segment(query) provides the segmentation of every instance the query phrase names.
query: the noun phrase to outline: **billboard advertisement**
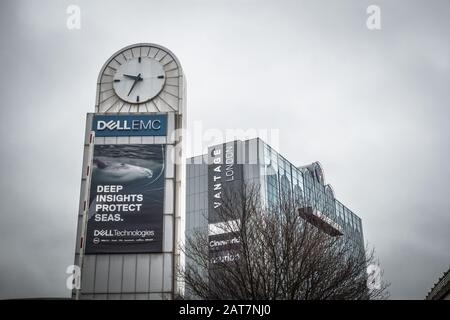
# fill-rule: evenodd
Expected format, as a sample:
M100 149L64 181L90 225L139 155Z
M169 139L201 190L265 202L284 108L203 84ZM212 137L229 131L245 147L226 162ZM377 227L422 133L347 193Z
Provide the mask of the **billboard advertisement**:
M163 235L163 216L165 169L165 145L146 145L112 144L108 145L95 145L94 149L89 204L85 253L138 253L161 252Z
M93 125L92 127L97 137L118 136L166 136L167 132L167 115L163 114L159 115L95 115L93 118Z
M242 162L238 160L238 153L237 151L238 145L236 141L231 143L210 147L208 151L208 205L209 223L222 222L223 216L221 213L222 207L226 201L230 201L230 197L240 194L242 186L243 175Z
M231 143L223 144L209 148L208 153L208 205L209 239L209 254L212 263L232 261L238 257L236 249L239 248L240 241L236 232L239 227L239 213L237 213L239 206L236 202L236 197L242 193L243 183L243 165L238 156L238 143L236 141Z

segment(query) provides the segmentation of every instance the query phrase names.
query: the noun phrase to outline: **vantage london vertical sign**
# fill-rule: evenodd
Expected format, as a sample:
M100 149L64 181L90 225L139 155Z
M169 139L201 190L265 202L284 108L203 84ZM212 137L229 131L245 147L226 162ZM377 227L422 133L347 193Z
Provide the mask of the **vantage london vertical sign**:
M234 142L220 145L209 148L208 153L208 210L209 232L209 254L212 264L222 263L236 259L237 248L239 247L240 241L235 231L239 226L239 212L230 213L230 208L234 208L232 203L243 191L243 173L242 162L238 154L238 142ZM239 204L233 209L238 210ZM225 205L228 209L223 209Z

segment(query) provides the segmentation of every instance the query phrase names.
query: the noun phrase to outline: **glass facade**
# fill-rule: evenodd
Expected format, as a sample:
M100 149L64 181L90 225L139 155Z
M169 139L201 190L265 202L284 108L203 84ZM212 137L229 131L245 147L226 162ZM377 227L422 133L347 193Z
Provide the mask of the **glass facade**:
M323 183L318 177L316 170L321 170L320 164L316 163L302 167L298 167L292 164L267 144L260 139L256 139L263 153L262 171L261 182L265 187L266 193L261 195L267 199L267 204L272 205L276 204L280 197L289 197L300 208L311 208L312 211L318 212L335 224L344 235L350 237L358 247L363 248L364 244L362 229L362 222L359 217L335 198L333 190L331 186Z
M206 230L208 226L208 197L207 174L207 167L206 162L204 162L202 156L187 159L186 182L186 225L186 237L191 236L196 230L201 229Z
M259 138L237 142L240 149L240 158L243 163L244 179L246 183L256 183L260 185L262 203L269 206L278 204L280 200L293 201L298 208L303 208L319 216L346 237L352 239L355 246L363 250L364 244L361 219L354 213L335 198L332 187L324 183L322 168L318 162L306 166L298 167L291 163ZM186 236L190 236L195 229L202 228L208 229L208 185L206 155L187 159L187 189Z

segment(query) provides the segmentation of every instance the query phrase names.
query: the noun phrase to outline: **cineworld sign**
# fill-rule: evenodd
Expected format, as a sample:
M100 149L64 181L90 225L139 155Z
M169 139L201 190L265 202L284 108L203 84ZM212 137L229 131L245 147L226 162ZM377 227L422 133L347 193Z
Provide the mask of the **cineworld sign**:
M97 137L118 136L166 136L167 128L167 115L110 115L95 115L93 119L93 125L92 127Z

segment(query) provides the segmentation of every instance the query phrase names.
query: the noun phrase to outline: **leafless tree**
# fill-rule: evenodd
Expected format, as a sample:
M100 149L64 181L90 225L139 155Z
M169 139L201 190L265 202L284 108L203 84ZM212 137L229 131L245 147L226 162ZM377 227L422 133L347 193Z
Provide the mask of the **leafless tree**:
M224 190L222 206L217 210L215 219L219 222L217 235L211 234L211 230L200 229L187 239L183 248L187 263L183 270L179 270L179 276L184 279L187 292L200 299L245 299L286 300L365 299L382 299L388 297L387 283L382 282L375 286L367 286L367 266L375 262L374 251L362 248L346 235L333 236L306 221L300 213L301 207L286 195L275 204L269 207L261 203L258 185L247 185L237 193Z

